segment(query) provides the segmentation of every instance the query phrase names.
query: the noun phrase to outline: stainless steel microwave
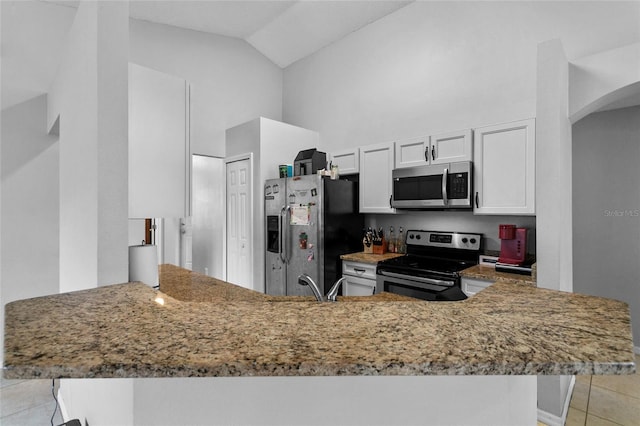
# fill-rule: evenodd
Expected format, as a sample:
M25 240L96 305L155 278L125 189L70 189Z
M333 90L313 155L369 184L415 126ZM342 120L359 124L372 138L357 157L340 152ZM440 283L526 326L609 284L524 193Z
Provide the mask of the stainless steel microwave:
M469 209L473 208L472 197L472 162L457 162L435 165L429 165L398 169L394 169L392 173L393 183L393 191L391 203L392 207L400 209Z

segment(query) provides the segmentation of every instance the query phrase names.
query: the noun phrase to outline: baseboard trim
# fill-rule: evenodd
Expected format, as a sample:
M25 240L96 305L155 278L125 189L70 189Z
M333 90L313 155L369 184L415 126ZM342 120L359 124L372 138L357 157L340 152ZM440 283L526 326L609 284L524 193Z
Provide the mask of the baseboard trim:
M562 415L558 416L554 415L538 408L537 411L537 417L538 421L545 424L549 426L564 426L568 414L569 406L575 384L576 378L575 376L572 376L570 382L563 406Z
M69 419L68 413L64 404L64 402L61 394L60 389L58 389L57 396L58 403L61 414L64 423L65 422Z

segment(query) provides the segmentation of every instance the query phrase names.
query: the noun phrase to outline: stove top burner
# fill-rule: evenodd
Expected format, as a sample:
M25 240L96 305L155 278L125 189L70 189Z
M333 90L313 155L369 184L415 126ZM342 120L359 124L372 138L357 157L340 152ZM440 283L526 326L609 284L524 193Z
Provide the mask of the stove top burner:
M419 256L408 254L407 255L379 263L385 267L391 267L395 269L402 269L408 272L414 271L429 272L444 274L455 274L460 271L476 264L475 262L434 257Z
M478 256L480 248L481 235L464 233L424 231L409 230L407 234L407 255L379 263L379 268L409 275L418 275L425 276L429 274L435 274L442 276L457 277L459 272L478 263Z

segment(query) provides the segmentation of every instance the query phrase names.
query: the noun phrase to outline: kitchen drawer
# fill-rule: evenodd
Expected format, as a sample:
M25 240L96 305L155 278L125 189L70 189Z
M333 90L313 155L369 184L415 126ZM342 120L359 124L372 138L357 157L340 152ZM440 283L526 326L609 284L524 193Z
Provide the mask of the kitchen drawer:
M351 276L347 276L343 284L343 295L348 296L370 296L374 294L375 290L376 281L374 280L363 278Z
M343 275L349 275L363 278L367 278L376 281L376 270L377 264L372 264L357 262L347 261L343 261L343 265L342 270Z

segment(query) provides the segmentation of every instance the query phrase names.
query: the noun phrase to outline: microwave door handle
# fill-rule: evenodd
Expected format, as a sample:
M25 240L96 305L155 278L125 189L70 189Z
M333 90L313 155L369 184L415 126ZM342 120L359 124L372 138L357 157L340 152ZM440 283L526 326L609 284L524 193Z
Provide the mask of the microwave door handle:
M443 173L442 180L442 197L444 206L448 206L447 182L448 184L448 168L445 168Z

